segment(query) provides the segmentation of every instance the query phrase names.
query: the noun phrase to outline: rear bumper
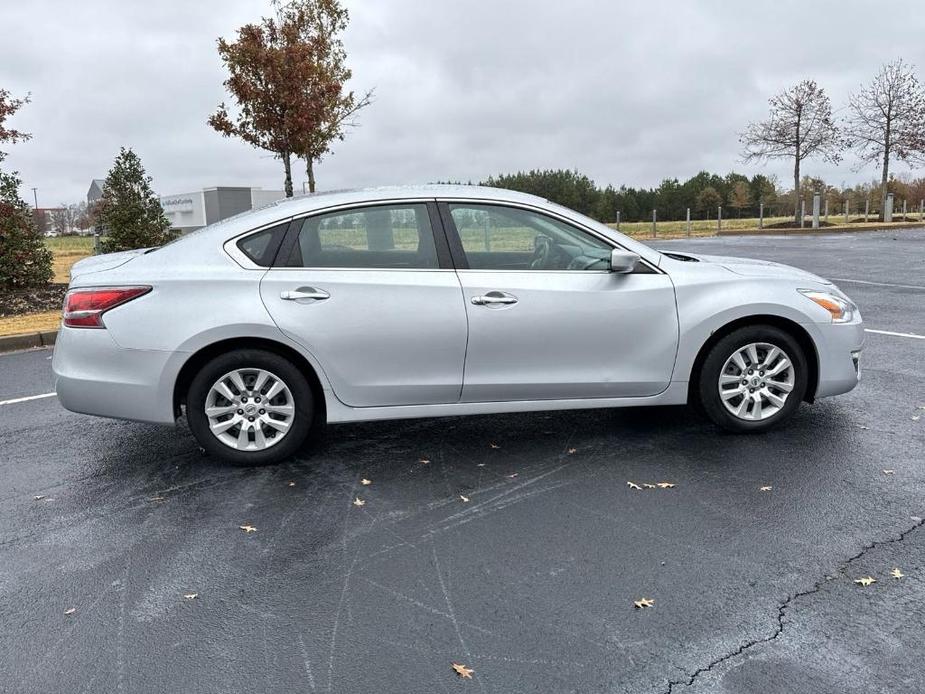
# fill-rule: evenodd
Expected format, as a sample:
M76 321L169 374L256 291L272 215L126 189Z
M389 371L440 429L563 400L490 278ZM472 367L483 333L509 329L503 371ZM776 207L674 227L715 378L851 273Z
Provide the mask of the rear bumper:
M862 322L859 320L853 323L816 325L819 331L817 346L819 350L819 378L816 394L817 399L846 393L856 387L860 379L860 358L864 343L865 335Z
M55 386L60 403L69 411L99 416L163 424L174 424L172 380L164 377L176 353L166 351L126 349L118 346L106 330L63 328L59 332L53 358Z

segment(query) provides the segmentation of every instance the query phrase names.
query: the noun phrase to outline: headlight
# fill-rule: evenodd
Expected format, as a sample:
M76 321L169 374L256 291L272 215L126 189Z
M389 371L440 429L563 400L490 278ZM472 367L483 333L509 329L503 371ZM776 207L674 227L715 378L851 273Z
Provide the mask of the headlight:
M847 299L828 292L805 289L799 289L798 291L812 301L828 311L831 314L833 323L842 323L849 322L854 318L856 307Z

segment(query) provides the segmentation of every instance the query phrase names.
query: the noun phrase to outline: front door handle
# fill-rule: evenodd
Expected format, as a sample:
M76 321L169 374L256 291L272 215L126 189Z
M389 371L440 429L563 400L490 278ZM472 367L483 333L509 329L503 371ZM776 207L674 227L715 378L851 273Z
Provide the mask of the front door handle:
M330 294L322 290L311 287L301 287L295 290L288 290L280 292L280 298L287 301L310 300L324 300L330 298Z
M508 305L517 303L518 299L514 296L505 292L495 290L487 292L483 295L471 297L471 303L475 305Z

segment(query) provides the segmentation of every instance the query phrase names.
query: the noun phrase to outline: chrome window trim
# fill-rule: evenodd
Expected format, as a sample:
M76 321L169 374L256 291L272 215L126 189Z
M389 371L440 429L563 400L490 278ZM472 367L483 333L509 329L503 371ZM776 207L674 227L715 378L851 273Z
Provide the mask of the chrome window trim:
M242 267L249 270L329 270L427 272L537 272L613 274L608 271L594 270L556 270L552 271L520 270L485 270L437 268L397 268L305 267L295 268L275 266L267 267L258 265L251 260L236 246L240 239L278 225L338 211L375 206L411 204L424 204L432 202L449 204L466 203L518 208L548 216L591 235L612 247L631 252L628 248L594 230L564 216L540 206L514 201L503 201L491 198L471 197L423 197L417 196L406 198L386 198L337 204L282 218L241 233L227 240L223 245L225 252ZM641 256L640 261L657 274L667 275L669 273ZM433 234L443 230L432 230Z
M440 272L453 273L457 271L450 268L369 268L347 267L332 267L328 266L320 267L313 266L309 267L292 267L274 266L267 268L260 268L269 271L302 271L323 272L327 271L346 272L425 272L429 273Z

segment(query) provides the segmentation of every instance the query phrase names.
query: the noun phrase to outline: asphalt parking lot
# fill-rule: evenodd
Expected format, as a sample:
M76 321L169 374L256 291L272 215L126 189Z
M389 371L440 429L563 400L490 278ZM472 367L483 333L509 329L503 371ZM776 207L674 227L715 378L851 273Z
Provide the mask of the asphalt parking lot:
M0 355L0 413L0 692L598 692L856 693L922 691L925 676L925 529L925 340L910 335L925 335L925 230L812 236L736 237L652 243L660 248L781 260L833 279L860 304L869 332L858 390L804 407L786 428L757 438L724 435L684 407L531 414L336 426L301 459L273 468L235 470L201 456L188 430L96 419L65 412L53 397L7 402L52 391L49 350ZM632 490L626 482L675 484L673 488ZM473 669L471 680L454 674L452 662ZM868 587L854 582L867 575L877 580ZM643 597L655 601L651 607L633 607Z

